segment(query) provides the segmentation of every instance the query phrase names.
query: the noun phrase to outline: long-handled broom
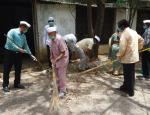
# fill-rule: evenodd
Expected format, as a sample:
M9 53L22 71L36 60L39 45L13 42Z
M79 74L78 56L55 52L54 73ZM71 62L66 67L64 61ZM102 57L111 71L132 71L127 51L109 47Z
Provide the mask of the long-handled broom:
M54 67L52 67L52 71L53 83L53 90L50 101L50 111L57 111L59 108L59 97L58 92L57 81L57 77L55 72Z

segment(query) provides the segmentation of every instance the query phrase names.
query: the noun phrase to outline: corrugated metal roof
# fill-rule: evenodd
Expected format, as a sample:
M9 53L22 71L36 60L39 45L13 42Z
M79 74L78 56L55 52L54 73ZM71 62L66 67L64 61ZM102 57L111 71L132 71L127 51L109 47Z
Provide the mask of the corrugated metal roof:
M56 3L69 4L81 5L86 6L87 4L87 0L38 0L41 2L52 2ZM106 7L115 7L117 6L113 3L106 3L106 5L105 3ZM95 0L91 0L93 5L91 6L96 7L98 6L95 4Z
M68 4L82 5L86 6L87 5L87 1L89 0L39 0L37 1L44 2L51 2L55 3ZM139 5L139 7L150 7L150 0L139 0L141 1ZM117 7L118 8L123 8L127 7L124 3L123 5L118 7L116 4L114 3L105 3L105 5L106 7L115 8ZM98 6L94 3L96 3L95 0L91 0L93 5L91 6L96 7Z
M51 2L58 3L71 4L75 4L86 5L87 4L87 0L38 0L41 2ZM95 1L96 0L91 0L94 5Z

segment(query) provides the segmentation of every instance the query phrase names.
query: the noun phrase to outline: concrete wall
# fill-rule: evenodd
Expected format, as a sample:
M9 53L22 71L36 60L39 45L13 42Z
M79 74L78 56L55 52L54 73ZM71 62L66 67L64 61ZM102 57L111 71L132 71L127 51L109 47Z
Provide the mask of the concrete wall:
M44 44L43 35L43 30L45 25L47 25L48 17L50 16L54 17L55 21L56 19L56 24L58 28L58 32L62 35L64 35L70 33L75 33L75 24L76 10L75 5L56 4L42 4L38 3L37 6L37 15L38 27L39 41L39 45L38 45L40 49L39 51L40 55L41 53L40 60L44 60L47 54L46 49L46 45Z
M124 9L117 9L116 12L116 23L115 21L116 25L115 23L115 29L117 29L117 25L118 21L120 21L122 19L128 19L129 18L128 15L128 10ZM103 44L105 45L100 45L99 50L99 54L107 54L109 50L108 49L108 44ZM133 23L131 28L135 30L136 30L137 14L136 12L136 15L135 15Z
M116 27L115 27L117 30L117 25L118 21L120 21L122 19L127 19L126 14L126 10L124 9L117 9L116 12Z

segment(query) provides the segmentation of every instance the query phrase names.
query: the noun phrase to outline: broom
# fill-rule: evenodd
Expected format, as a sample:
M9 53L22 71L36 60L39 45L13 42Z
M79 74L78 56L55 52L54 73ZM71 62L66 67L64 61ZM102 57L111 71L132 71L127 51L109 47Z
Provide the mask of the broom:
M54 65L52 68L52 73L53 85L53 89L50 101L50 111L57 111L59 107L59 97L58 92L57 81L57 77L54 69Z

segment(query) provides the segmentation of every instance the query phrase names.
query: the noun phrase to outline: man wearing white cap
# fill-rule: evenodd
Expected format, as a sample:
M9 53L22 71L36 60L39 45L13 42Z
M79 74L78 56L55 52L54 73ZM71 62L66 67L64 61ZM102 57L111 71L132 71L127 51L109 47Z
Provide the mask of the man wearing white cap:
M83 50L86 54L88 57L89 59L91 57L93 52L92 51L93 46L98 43L99 45L100 41L100 36L99 38L96 34L94 37L95 38L86 38L79 41L78 41L76 45L83 49Z
M51 41L49 45L51 46L50 51L51 55L50 59L51 59L52 64L54 67L56 74L56 75L58 78L58 82L59 96L61 97L65 96L66 90L66 73L69 59L68 50L67 46L64 39L57 33L57 28L55 27L49 27L48 29L47 27L48 36L49 34L49 39L51 39Z
M79 68L77 69L82 70L84 70L88 68L89 68L88 63L88 59L85 54L82 48L81 48L76 45L77 39L75 35L73 34L68 34L63 37L65 40L67 44L69 51L69 58L71 58L72 55L70 55L71 54L74 52L75 52L80 60L79 64Z
M8 88L9 82L9 74L13 65L14 65L15 69L15 73L14 88L24 89L25 87L20 83L21 75L22 59L22 53L26 53L30 55L32 59L36 61L37 60L32 54L29 48L27 43L25 34L31 26L30 24L25 21L20 21L20 23L19 28L10 29L7 34L7 40L5 46L5 56L4 61L3 78L3 88L4 92L9 92L9 86Z
M55 21L53 17L49 17L48 19L48 23L44 28L44 34L43 38L45 45L46 43L47 51L48 63L50 68L52 67L51 64L52 66L50 59L49 60L50 54L50 45L49 44L51 41L49 38L47 30L47 28L52 27L56 27Z
M142 59L142 67L143 75L142 79L150 80L150 51L146 50L148 51L145 51L141 53ZM150 20L144 20L143 23L144 23L143 27L145 31L144 32L143 36L144 40L144 48L147 49L145 48L150 48Z

